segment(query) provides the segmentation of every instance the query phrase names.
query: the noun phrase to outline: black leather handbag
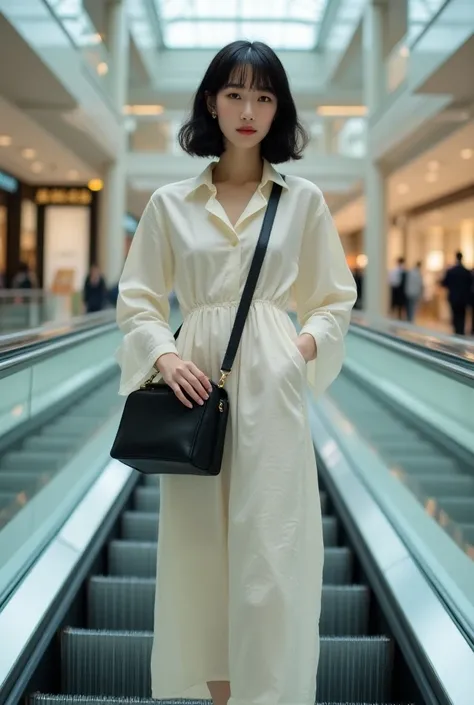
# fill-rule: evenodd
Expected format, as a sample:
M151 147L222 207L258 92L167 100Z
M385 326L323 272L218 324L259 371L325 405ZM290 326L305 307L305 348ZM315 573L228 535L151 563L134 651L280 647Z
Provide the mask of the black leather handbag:
M127 397L122 416L110 456L143 473L150 474L184 474L214 476L220 473L229 409L228 395L224 387L227 378L231 371L266 251L282 188L274 182L259 237L222 365L219 383L211 381L212 391L202 406L194 404L192 409L187 408L179 401L170 387L163 383L154 383L155 374L137 390Z

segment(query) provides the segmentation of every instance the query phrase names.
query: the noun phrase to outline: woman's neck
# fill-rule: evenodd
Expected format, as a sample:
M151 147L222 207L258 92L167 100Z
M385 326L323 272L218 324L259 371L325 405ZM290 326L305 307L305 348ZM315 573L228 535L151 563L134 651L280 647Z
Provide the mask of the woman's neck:
M250 150L237 149L230 144L226 149L213 171L213 179L214 183L223 182L238 186L251 182L260 182L262 177L263 167L263 161L261 157L259 148Z

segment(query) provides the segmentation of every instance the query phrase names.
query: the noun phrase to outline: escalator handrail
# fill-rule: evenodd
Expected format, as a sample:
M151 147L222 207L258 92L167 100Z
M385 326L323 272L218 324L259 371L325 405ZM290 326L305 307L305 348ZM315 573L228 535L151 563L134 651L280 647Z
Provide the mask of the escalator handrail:
M117 328L115 320L115 312L108 312L108 316L85 316L78 319L72 319L62 324L56 324L50 328L45 327L31 331L30 337L26 334L22 334L21 340L12 340L12 336L1 336L0 341L0 379L8 376L39 362L63 352L79 344L113 331ZM7 342L2 348L1 344Z
M474 354L459 355L440 348L429 342L427 337L424 344L415 340L407 340L391 333L373 329L362 323L356 318L351 324L351 332L362 338L378 344L386 348L404 355L433 368L434 370L459 381L469 386L474 386Z
M15 350L19 350L26 346L37 342L39 343L77 331L90 329L107 322L113 321L115 317L115 310L110 309L106 309L97 313L77 316L64 320L48 322L36 327L4 334L0 336L0 361L3 353L10 353Z

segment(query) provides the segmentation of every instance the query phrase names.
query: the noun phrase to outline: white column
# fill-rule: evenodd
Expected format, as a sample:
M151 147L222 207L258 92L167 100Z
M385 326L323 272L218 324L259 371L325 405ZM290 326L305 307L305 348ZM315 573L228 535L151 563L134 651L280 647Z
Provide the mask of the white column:
M109 54L109 89L118 118L122 126L122 134L114 161L107 165L104 176L104 188L101 194L102 202L99 233L100 241L100 261L108 284L113 285L119 280L124 260L125 236L123 224L126 207L127 188L126 169L127 137L124 122L123 107L127 100L129 57L129 33L127 23L125 0L110 0L107 4L107 43Z
M363 21L363 56L364 90L365 102L368 109L369 115L373 115L380 106L385 90L384 36L384 21L385 3L381 0L368 0Z
M364 250L368 260L364 278L364 308L370 315L386 315L388 306L387 255L388 222L387 211L386 180L382 168L375 161L371 150L369 125L367 141L367 151L365 173L366 225L364 232ZM381 104L384 93L384 63L383 40L384 8L377 0L369 0L365 11L363 29L363 58L365 102L367 106L369 122Z
M106 7L107 17L107 44L110 56L110 63L108 75L110 88L116 110L122 115L123 107L127 100L128 77L130 44L125 0L109 0Z
M365 182L365 187L367 204L366 209L366 225L364 233L364 248L368 261L365 271L364 280L364 308L369 314L385 316L388 311L388 285L387 260L387 244L389 224L387 216L386 199L386 179L378 165L371 161L366 165Z

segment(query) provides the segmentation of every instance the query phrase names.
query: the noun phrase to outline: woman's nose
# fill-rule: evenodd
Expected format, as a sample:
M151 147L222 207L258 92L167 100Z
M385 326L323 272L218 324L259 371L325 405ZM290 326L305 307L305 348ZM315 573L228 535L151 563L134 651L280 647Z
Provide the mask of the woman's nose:
M252 105L251 101L246 101L243 107L242 116L243 119L248 120L253 120L254 118Z

